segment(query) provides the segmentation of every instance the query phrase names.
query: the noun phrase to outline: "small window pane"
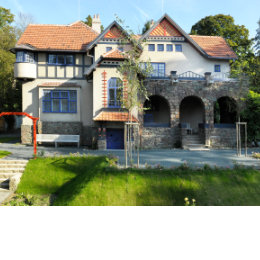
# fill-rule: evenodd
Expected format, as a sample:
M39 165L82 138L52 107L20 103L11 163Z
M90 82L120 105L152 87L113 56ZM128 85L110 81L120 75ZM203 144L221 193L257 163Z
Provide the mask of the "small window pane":
M155 51L155 45L153 44L149 44L148 46L148 50L151 51Z
M60 92L58 91L53 91L52 93L52 97L55 98L59 98L60 96Z
M52 54L50 54L49 57L49 64L56 64L56 55Z
M220 65L215 65L215 72L221 72L221 68Z
M112 51L112 47L106 47L106 52L110 51L111 49Z
M167 50L168 52L172 52L173 50L173 45L171 44L167 44Z
M61 98L68 98L68 92L66 91L62 91L61 94Z
M51 101L44 101L43 104L43 112L51 112Z
M60 107L60 100L58 99L53 99L52 102L52 112L60 112L59 105Z
M64 65L62 64L66 64L65 63L64 55L57 55L57 64Z
M73 65L73 55L66 55L66 64L69 65Z
M70 101L70 112L76 112L77 107L76 106L76 102L74 101Z
M157 47L158 51L164 51L164 45L162 44L158 44Z
M70 91L70 100L76 100L77 96L77 95L76 91Z
M124 48L122 47L118 47L118 50L121 52L125 51L124 50Z
M49 91L44 91L44 100L50 100L51 98L51 92Z
M178 52L182 52L182 45L177 44L179 45L175 45L175 51Z
M23 55L24 53L20 51L16 53L16 62L23 62Z
M109 106L115 106L115 89L109 89Z
M117 79L115 78L111 78L109 81L109 88L113 87L116 88L117 84Z
M61 112L69 112L68 105L68 99L62 99L61 102Z

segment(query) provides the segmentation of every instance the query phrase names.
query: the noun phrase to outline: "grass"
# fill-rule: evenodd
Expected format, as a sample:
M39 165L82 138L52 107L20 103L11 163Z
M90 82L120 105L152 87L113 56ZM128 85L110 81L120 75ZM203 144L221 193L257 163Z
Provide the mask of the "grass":
M23 175L16 194L20 200L14 198L5 205L110 205L185 205L184 199L188 197L190 201L196 199L196 205L260 205L260 172L252 168L245 168L237 166L233 169L229 169L211 168L205 165L204 169L191 169L184 165L174 169L118 169L110 166L114 162L106 157L84 156L86 157L72 157L42 158L35 159L29 162Z
M2 158L7 157L5 156L12 154L10 152L6 151L0 151L0 158Z

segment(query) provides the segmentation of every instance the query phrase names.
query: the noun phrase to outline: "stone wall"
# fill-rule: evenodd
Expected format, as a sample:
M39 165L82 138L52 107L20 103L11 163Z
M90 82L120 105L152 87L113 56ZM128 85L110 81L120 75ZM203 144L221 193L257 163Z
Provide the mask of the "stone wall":
M142 140L142 148L146 149L149 148L170 148L174 147L176 143L181 141L181 134L179 126L180 120L180 105L183 99L187 97L192 96L199 98L203 104L204 108L204 124L208 124L210 126L214 126L214 105L218 98L226 96L233 98L234 100L238 100L241 89L241 84L237 81L216 82L209 84L204 80L182 80L176 83L172 83L170 79L164 79L160 80L150 80L146 81L146 85L148 92L148 96L159 95L167 100L170 110L171 123L170 121L171 128L149 128L143 127ZM236 133L234 129L214 129L214 131L205 131L205 144L209 144L213 147L223 147L226 143L226 147L233 147L236 139ZM142 127L143 125L143 115L140 114L139 119ZM246 83L244 83L245 88Z
M33 126L31 125L21 125L21 140L22 144L32 144L33 128Z

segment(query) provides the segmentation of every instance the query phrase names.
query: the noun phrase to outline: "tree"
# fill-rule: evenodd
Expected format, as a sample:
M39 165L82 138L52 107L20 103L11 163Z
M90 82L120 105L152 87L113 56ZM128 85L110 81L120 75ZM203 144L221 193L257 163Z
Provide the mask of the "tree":
M153 20L148 20L144 25L142 30L142 34L143 34L149 30L153 24Z
M15 61L15 55L10 52L10 49L14 47L16 42L16 33L15 28L10 25L14 20L14 15L10 13L10 10L0 7L0 112L7 111L16 111L21 109L21 86L15 82L14 77L14 70L13 65ZM13 120L10 116L6 118L8 126L10 129Z
M125 52L125 59L120 65L117 69L121 75L124 81L122 88L123 95L121 95L121 101L122 107L128 111L128 121L125 129L127 130L127 137L125 134L125 137L126 167L127 165L127 157L131 165L133 164L132 149L134 145L135 140L131 139L134 135L134 125L132 121L132 117L135 111L139 112L143 110L143 99L148 99L147 92L144 82L145 78L149 76L152 71L152 67L149 61L140 60L141 52L139 43L134 36L134 33L126 26L124 26L123 21L117 17L118 22L121 26L125 28L120 40L122 45L131 45L128 51ZM138 133L136 137L139 144L139 126L138 129ZM139 163L139 154L138 159L137 166Z
M236 61L231 63L231 71L235 76L242 72L248 72L250 67L250 63L248 59L252 58L253 51L252 50L252 43L253 43L252 39L249 39L249 30L243 25L235 25L233 16L227 15L219 14L214 16L208 16L202 19L192 26L191 30L191 34L200 35L217 36L221 36L225 38L230 47L234 50L238 57Z
M92 27L92 19L91 15L89 15L85 18L85 22L84 20L83 22L90 27ZM101 32L103 32L104 31L104 27L101 23Z
M27 14L19 12L15 20L15 26L16 30L17 38L21 38L20 37L26 28L29 24L35 23L35 19L34 18L31 14Z
M257 35L256 33L255 42L256 42L255 45L256 53L259 58L260 56L260 20L259 18L258 24Z

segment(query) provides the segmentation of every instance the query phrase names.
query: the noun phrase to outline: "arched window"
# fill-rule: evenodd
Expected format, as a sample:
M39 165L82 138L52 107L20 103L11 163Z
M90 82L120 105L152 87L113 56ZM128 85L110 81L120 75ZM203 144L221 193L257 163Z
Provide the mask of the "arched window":
M121 103L122 89L122 81L118 78L110 78L110 80L108 82L108 106L113 108L117 108L121 107Z

